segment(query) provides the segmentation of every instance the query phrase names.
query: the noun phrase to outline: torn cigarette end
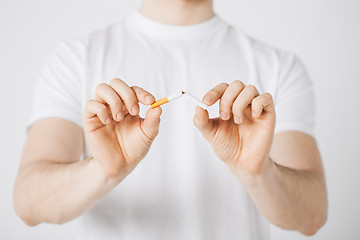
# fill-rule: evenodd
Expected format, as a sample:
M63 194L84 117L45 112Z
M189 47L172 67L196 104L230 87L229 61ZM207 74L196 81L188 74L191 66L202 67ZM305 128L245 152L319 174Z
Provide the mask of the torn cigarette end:
M207 110L207 105L204 103L199 99L194 96L188 92L187 92L183 95L189 98L188 99L192 101L198 106L199 106L205 110Z
M163 98L159 100L158 100L151 105L151 107L152 109L169 102L182 96L186 93L182 91L180 92L182 93L179 93Z

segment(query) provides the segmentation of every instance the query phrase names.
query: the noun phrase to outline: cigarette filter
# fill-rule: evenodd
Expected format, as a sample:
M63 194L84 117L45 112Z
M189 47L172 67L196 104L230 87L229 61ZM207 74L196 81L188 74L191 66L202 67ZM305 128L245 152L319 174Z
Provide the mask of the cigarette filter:
M158 100L151 105L151 108L154 108L169 102L175 99L179 98L183 96L184 92L179 92L179 93L163 98L159 100Z

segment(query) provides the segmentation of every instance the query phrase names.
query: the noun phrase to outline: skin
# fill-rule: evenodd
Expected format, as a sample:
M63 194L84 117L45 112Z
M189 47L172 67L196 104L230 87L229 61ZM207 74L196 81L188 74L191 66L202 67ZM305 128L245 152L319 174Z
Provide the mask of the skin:
M225 162L232 172L242 183L263 215L272 223L284 229L297 230L306 235L313 235L326 222L327 208L327 197L323 170L320 155L314 139L309 135L295 131L287 131L274 135L275 121L276 117L274 103L270 93L259 94L258 90L252 85L245 86L241 81L234 81L229 85L225 83L221 83L208 92L203 98L203 102L210 106L219 101L220 118L210 119L207 111L197 106L194 123L206 140L210 143L218 157Z
M144 119L139 117L139 103L150 106L155 100L152 94L137 86L130 87L121 79L113 79L110 84L100 84L96 90L96 98L87 102L83 118L84 129L69 121L57 118L41 119L31 126L25 146L14 190L14 207L16 212L28 225L33 226L42 222L63 223L76 218L93 206L104 197L126 177L146 155L158 133L160 124L161 108L149 109ZM210 119L207 111L197 107L194 119L194 124L213 148L220 160L224 161L231 171L241 182L263 215L272 223L284 229L296 230L306 235L314 235L325 222L327 217L327 199L324 175L320 155L314 138L301 132L287 131L274 135L275 121L276 114L272 97L269 93L260 94L254 86L245 86L241 81L235 81L230 84L222 83L210 90L203 98L203 102L209 106L219 104L220 113L218 118ZM205 0L184 1L180 0L144 0L141 10L144 15L166 23L182 25L200 23L213 15L212 2ZM84 148L84 137L88 142L93 158L78 161ZM163 3L161 11L157 7Z
M144 0L142 5L140 11L143 15L156 21L174 25L188 25L197 24L207 20L214 16L214 12L212 6L212 1L204 0Z

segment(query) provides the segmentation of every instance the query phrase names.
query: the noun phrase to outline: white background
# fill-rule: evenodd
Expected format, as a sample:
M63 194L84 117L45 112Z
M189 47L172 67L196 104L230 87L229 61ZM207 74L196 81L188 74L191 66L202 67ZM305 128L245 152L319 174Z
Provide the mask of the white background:
M325 166L330 204L328 222L312 239L334 240L343 239L360 239L360 208L359 204L360 190L360 140L360 0L232 0L215 0L215 10L222 17L232 23L240 26L251 35L277 47L297 53L307 66L315 85L317 97L317 138ZM12 205L12 191L26 135L25 126L30 114L32 91L39 71L46 58L59 42L80 37L92 31L117 21L140 6L141 0L31 0L0 0L0 155L0 239L74 239L76 234L76 221L61 225L42 224L32 228L27 226L15 215ZM285 231L272 227L272 239L306 239L298 233Z

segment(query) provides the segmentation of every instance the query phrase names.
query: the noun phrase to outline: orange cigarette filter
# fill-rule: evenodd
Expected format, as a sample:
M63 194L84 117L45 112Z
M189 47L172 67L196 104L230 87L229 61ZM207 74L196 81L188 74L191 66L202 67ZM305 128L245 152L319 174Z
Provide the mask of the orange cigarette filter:
M161 98L163 99L158 100L151 105L151 108L154 108L164 104L170 101L168 99L166 96L165 98Z
M152 109L159 106L169 102L170 101L171 101L180 97L183 96L184 92L182 90L182 92L166 97L159 100L158 100L151 105L151 107Z

